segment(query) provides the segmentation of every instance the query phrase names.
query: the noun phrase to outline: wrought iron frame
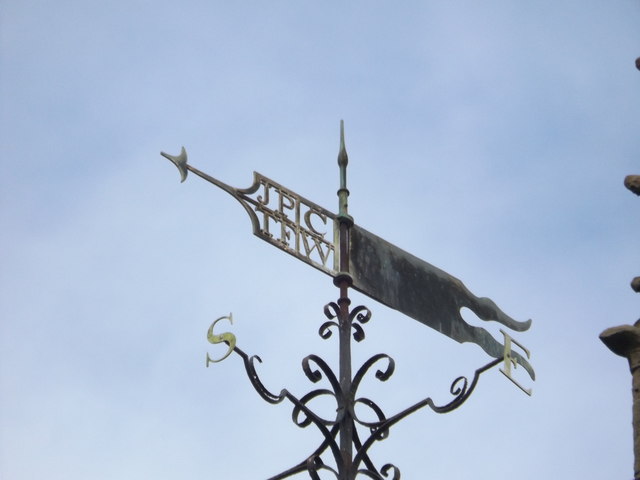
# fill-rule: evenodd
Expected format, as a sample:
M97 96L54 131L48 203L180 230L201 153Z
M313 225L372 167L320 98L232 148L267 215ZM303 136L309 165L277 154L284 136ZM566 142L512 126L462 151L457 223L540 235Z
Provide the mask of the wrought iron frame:
M481 374L504 361L504 374L528 395L532 393L514 380L511 374L511 366L523 365L534 380L534 371L523 356L510 350L512 342L521 348L529 358L529 351L503 331L505 341L503 354L486 346L487 342L475 341L495 358L476 370L470 382L465 376L456 377L450 387L451 401L439 406L429 396L388 418L378 404L369 398L357 396L361 382L374 365L385 362L384 366L376 370L375 377L380 381L387 381L395 371L394 359L385 353L374 354L352 375L351 338L360 343L365 337L364 325L371 319L372 312L365 306L350 307L349 289L358 287L350 271L350 238L354 221L348 213L347 165L348 159L345 147L342 121L338 162L340 170L339 211L337 215L290 191L264 176L254 172L254 185L245 189L236 189L188 165L185 147L178 156L161 153L177 166L184 182L189 171L220 187L239 201L250 216L255 235L312 266L332 276L334 285L339 288L339 299L324 306L325 321L318 330L320 337L326 340L337 330L339 345L339 370L337 376L321 357L311 354L302 360L302 371L313 384L325 379L331 388L316 388L299 398L284 388L277 395L265 387L256 370L255 362L263 362L258 355L249 355L237 346L233 333L213 334L217 321L227 318L232 322L232 316L219 318L210 326L207 337L212 344L226 343L229 349L222 358L213 361L207 354L207 363L222 361L233 352L241 357L250 382L262 399L272 404L279 404L286 399L293 404L292 421L302 429L314 424L325 438L318 447L303 461L267 480L280 480L306 472L312 480L320 480L319 471L329 471L339 480L353 480L360 475L377 480L400 480L400 468L389 462L377 468L367 453L373 444L388 437L390 428L408 416L427 406L437 414L448 413L464 404L475 389ZM530 321L520 324L507 317L489 299L476 299L497 315L489 314L481 318L497 320L510 327L522 330L529 327ZM313 400L324 396L332 397L336 403L335 418L324 418L313 411L308 404ZM331 244L312 224L312 216L328 227L332 223L334 240ZM356 414L356 406L363 406L372 411L377 421L365 421ZM449 288L463 289L461 282L451 277ZM279 238L269 230L270 221L280 229ZM271 191L278 197L274 208L268 199ZM330 466L323 458L330 452L335 466ZM358 427L369 429L368 435L360 437ZM294 213L294 221L287 218L287 213ZM427 266L427 270L434 271L435 267Z
M318 448L302 462L267 480L280 480L305 472L314 480L320 480L319 471L329 471L339 480L352 480L361 475L377 480L400 480L400 469L392 463L387 463L377 468L367 453L372 444L388 437L390 428L409 415L427 406L439 414L447 413L461 406L473 392L482 373L503 361L501 357L476 370L470 383L464 375L456 378L451 385L450 392L455 398L443 405L437 405L430 396L388 418L379 406L372 399L356 396L361 382L369 370L377 363L386 360L386 368L376 370L375 377L381 381L389 380L395 369L395 362L389 355L382 353L370 357L352 377L351 338L360 343L365 337L363 325L371 319L372 312L363 305L350 309L349 289L354 283L349 271L349 234L354 222L348 213L347 200L349 192L346 186L346 171L348 160L344 143L343 129L341 124L341 142L338 162L340 169L339 214L335 216L327 212L336 223L338 272L333 283L339 288L340 296L337 302L330 302L324 308L324 313L328 320L319 327L318 334L325 340L331 337L334 329L338 329L339 351L339 371L337 376L323 359L316 355L309 355L302 360L302 368L307 378L315 384L325 378L332 388L318 388L298 398L286 389L275 395L262 384L255 367L255 361L262 362L259 356L250 356L235 345L235 338L222 339L230 346L228 353L233 351L242 357L248 377L260 397L272 404L277 404L286 399L293 403L292 420L297 426L304 428L312 424L320 430L324 439ZM310 401L321 396L332 396L336 403L336 418L323 418L311 410L308 405ZM378 420L371 422L361 420L356 413L356 405L363 405L372 410ZM327 451L331 452L336 468L332 468L321 457ZM254 212L245 203L241 202L250 215L254 224L254 233L258 230ZM358 426L369 428L369 434L363 442L357 430ZM261 181L257 176L253 187L241 193L254 193ZM257 203L253 205L256 209L261 206ZM239 195L234 191L236 198L240 200Z
M450 392L455 397L444 405L438 405L429 396L388 418L377 403L366 397L356 396L361 382L374 365L386 361L386 365L376 371L374 376L380 381L387 381L395 372L395 363L392 357L383 353L374 355L361 365L353 378L341 376L351 369L351 363L346 364L344 356L340 357L340 379L323 359L313 353L302 360L302 369L306 377L313 383L319 383L324 377L329 383L331 388L316 388L299 398L286 389L282 389L277 395L264 386L256 370L255 362L263 363L258 355L249 355L227 338L224 342L230 347L228 353L234 352L242 358L246 372L252 385L261 398L271 404L279 404L286 399L293 404L292 421L302 429L314 424L322 434L325 440L307 457L292 467L267 480L280 480L306 472L312 480L320 480L319 471L329 471L339 480L351 480L360 475L377 480L401 480L400 468L389 462L377 468L367 452L373 444L388 437L390 428L408 416L427 406L436 413L441 414L450 412L461 406L472 394L482 373L501 363L504 359L495 359L475 371L471 382L464 376L457 377L451 384ZM364 324L371 320L372 312L366 307L361 305L349 310L350 299L344 295L337 302L330 302L324 308L324 313L328 320L320 326L318 333L321 338L326 340L333 336L333 328L338 329L340 342L350 342L352 337L357 343L365 339ZM309 402L321 396L332 396L336 403L336 418L323 418L309 407ZM372 410L378 420L372 422L363 420L356 414L356 405L362 405ZM331 453L335 467L331 466L321 458L327 452ZM362 440L357 430L358 426L367 428L370 433Z

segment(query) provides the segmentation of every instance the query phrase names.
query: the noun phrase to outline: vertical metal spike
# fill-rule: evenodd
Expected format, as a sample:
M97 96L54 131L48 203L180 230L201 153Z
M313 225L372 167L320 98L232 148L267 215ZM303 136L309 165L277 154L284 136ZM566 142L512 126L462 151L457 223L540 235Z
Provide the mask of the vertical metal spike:
M342 119L340 122L340 148L338 158L338 163L341 167L345 167L348 163L348 156L346 151L344 135L344 122ZM346 185L341 185L341 187L346 188Z
M338 218L339 226L337 234L339 266L340 274L334 279L334 283L340 290L338 322L339 326L339 370L340 386L343 397L341 401L345 406L352 405L348 396L352 386L351 347L352 322L349 307L351 301L348 295L349 288L352 284L352 279L349 273L349 231L354 222L348 214L348 205L347 201L349 194L347 187L347 176L346 172L348 161L344 138L344 123L341 119L340 126L340 148L338 156L338 162L340 173L340 187L338 191L339 205L339 213ZM356 477L352 469L354 434L354 423L349 406L346 409L339 423L339 441L341 457L341 463L338 467L341 480L352 480Z
M338 163L340 170L340 188L337 193L339 198L339 217L349 218L348 211L348 204L347 199L349 195L349 191L347 188L347 174L348 156L346 150L344 136L344 121L341 119L340 126L340 147L338 157Z

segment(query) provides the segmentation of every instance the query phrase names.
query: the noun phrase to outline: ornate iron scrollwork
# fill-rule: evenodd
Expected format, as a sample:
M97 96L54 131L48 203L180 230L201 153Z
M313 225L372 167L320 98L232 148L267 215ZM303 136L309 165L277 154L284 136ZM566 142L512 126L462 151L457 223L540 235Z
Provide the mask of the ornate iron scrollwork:
M239 202L248 214L256 236L330 276L340 292L338 300L324 306L325 321L317 332L326 341L337 330L339 349L338 375L317 355L309 355L302 360L302 371L313 384L326 383L299 398L284 388L276 394L265 387L256 370L256 362L263 362L259 356L249 356L237 346L236 337L231 333L213 334L214 326L223 319L232 320L232 316L220 317L210 326L207 337L212 344L226 343L227 353L216 361L207 355L207 365L223 360L234 351L242 358L249 380L261 398L272 404L279 404L286 399L293 405L292 422L302 429L314 424L324 437L318 448L302 461L269 480L280 480L305 472L313 480L320 480L320 473L329 472L339 480L352 480L360 476L380 480L399 480L401 476L398 466L387 462L378 469L367 453L373 444L388 437L392 426L425 406L440 414L450 412L464 403L474 390L481 374L504 360L503 373L527 394L531 394L512 377L512 369L521 365L534 380L536 375L528 361L529 351L503 331L505 344L498 342L487 330L466 323L459 311L466 307L484 321L495 321L516 331L528 330L531 321L519 322L508 316L490 299L475 296L456 278L356 225L348 212L347 164L348 160L344 140L344 127L341 121L338 161L340 172L339 211L337 215L254 171L253 185L244 189L234 188L189 165L184 147L179 155L162 154L177 166L183 182L191 172L224 190ZM394 373L395 361L383 352L372 356L352 376L351 353L351 337L358 343L365 339L364 325L371 319L372 313L365 305L349 309L351 302L348 295L350 287L425 324L459 342L474 342L496 359L475 371L472 381L460 376L451 383L450 393L454 396L447 404L437 405L430 396L391 416L387 416L376 402L358 393L362 381L375 365L375 379L387 381ZM311 408L316 400L324 396L335 402L335 414L321 416ZM359 411L373 412L373 420L361 418ZM518 346L524 354L512 350L512 345ZM334 465L326 463L332 456Z
M354 376L349 391L343 391L336 375L328 364L317 355L309 355L302 360L302 369L306 377L315 385L323 380L328 382L330 388L319 388L312 390L300 398L285 389L276 394L267 389L258 377L255 362L263 362L258 355L250 356L227 338L222 338L224 334L216 337L217 343L225 342L231 350L242 358L249 380L260 397L271 404L278 404L286 399L293 405L292 420L297 427L305 428L313 424L324 437L318 448L302 461L268 480L282 480L305 472L313 480L320 480L319 472L329 472L339 479L341 466L343 462L342 453L337 440L344 417L348 415L352 426L354 455L351 465L355 477L361 476L377 480L401 480L400 468L388 462L378 469L368 455L369 448L376 442L386 439L392 426L423 407L427 407L439 414L447 413L461 406L473 392L482 373L500 363L503 359L496 359L476 370L471 381L463 376L458 377L451 383L450 392L454 399L443 405L436 405L430 396L388 418L377 403L366 397L357 395L362 381L374 366L379 366L374 375L378 381L387 381L395 372L395 363L392 357L383 353L376 354L363 363ZM372 313L366 306L358 306L348 312L354 339L359 342L366 338L362 325L371 319ZM318 335L325 340L332 336L332 327L338 327L339 305L332 302L324 306L324 313L328 320L321 325ZM331 397L336 403L335 417L324 418L313 411L309 404L315 399L325 396ZM376 421L368 421L361 419L356 412L356 406L363 406L373 411ZM336 467L329 466L322 457L329 453ZM357 427L365 428L368 434L361 438ZM212 337L212 326L207 336Z

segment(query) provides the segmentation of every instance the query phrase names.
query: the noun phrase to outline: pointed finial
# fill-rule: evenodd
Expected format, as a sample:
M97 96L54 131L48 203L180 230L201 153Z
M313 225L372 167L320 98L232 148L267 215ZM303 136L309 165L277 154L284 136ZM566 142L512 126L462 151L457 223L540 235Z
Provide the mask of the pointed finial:
M342 119L340 122L340 148L338 158L338 163L342 168L344 165L345 169L348 162L348 156L346 150L344 136L344 122ZM346 185L341 185L341 188L346 188Z
M347 199L349 195L349 191L347 188L347 172L348 156L346 150L344 138L344 121L340 120L340 148L338 156L338 162L340 173L340 188L337 193L339 198L339 217L352 224L353 220L348 214L348 203Z
M178 156L170 155L164 152L161 152L161 155L168 159L175 164L179 171L181 176L181 183L185 181L187 177L188 172L187 165L187 154L185 149L183 145L181 152Z

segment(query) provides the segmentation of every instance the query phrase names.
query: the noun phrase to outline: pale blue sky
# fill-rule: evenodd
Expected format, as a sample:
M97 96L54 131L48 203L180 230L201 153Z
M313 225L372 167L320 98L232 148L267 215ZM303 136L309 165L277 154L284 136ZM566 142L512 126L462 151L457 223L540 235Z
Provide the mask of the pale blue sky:
M180 185L177 171L158 152L178 153L183 144L194 166L233 186L248 187L254 169L329 209L337 211L339 120L344 118L349 163L350 212L358 224L463 280L474 293L491 298L516 320L533 319L533 327L515 338L530 349L538 378L529 399L495 370L484 375L474 395L461 409L441 417L425 410L411 416L370 452L375 464L395 463L405 479L589 479L632 478L630 376L625 361L609 352L597 337L605 328L638 320L640 299L627 285L640 271L640 201L621 185L625 174L640 173L640 74L633 65L640 52L640 5L637 1L335 2L112 1L108 2L5 0L0 7L0 146L4 173L0 180L0 471L1 479L262 479L298 463L321 442L318 432L293 426L290 406L265 404L253 391L237 356L205 369L205 353L220 351L206 342L206 331L213 319L233 311L239 347L264 359L259 371L272 391L286 387L300 396L313 388L300 369L301 358L314 352L336 365L337 343L317 337L324 305L338 296L329 278L252 236L248 217L231 197L193 176ZM451 381L490 361L478 346L460 344L357 293L353 305L364 303L374 312L365 341L354 346L354 366L382 351L396 358L396 373L387 383L363 385L390 415L429 395L444 404Z

